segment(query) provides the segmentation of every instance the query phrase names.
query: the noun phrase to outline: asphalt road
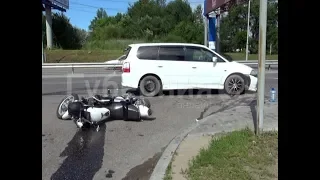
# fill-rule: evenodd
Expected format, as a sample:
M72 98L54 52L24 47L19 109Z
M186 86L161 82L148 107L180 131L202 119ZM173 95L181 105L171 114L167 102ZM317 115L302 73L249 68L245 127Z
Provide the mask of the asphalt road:
M170 141L184 129L188 127L196 118L200 119L206 116L222 110L237 106L242 102L249 103L255 99L256 94L248 94L237 97L230 97L213 91L199 95L197 91L183 94L179 92L165 92L165 95L159 97L149 98L152 105L156 119L152 121L134 122L126 122L119 120L108 122L106 127L99 132L90 131L82 132L77 130L73 122L58 120L55 115L57 106L63 97L71 91L83 96L87 96L91 93L102 93L106 88L112 88L112 93L123 93L128 89L123 89L120 85L120 76L109 76L108 77L72 78L69 81L71 85L68 92L67 78L43 78L42 93L42 131L43 135L42 166L42 179L48 179L58 180L62 179L85 180L93 179L98 180L107 179L112 175L112 179L148 179L162 151ZM266 73L265 98L268 98L270 87L278 88L278 75L276 72ZM113 173L108 173L111 169Z

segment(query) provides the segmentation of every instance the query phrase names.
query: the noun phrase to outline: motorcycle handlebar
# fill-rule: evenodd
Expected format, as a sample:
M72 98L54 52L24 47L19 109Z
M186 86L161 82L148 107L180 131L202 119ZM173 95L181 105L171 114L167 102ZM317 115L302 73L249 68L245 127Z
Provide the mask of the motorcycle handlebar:
M110 102L112 100L110 99L104 99L100 100L93 96L92 98L99 102Z

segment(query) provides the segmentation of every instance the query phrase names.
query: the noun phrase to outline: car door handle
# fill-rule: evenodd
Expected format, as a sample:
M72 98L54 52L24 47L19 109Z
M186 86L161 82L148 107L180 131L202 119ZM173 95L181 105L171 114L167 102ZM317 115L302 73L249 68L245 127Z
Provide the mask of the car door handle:
M157 67L162 68L164 66L159 66Z
M196 69L198 67L193 67L191 68Z

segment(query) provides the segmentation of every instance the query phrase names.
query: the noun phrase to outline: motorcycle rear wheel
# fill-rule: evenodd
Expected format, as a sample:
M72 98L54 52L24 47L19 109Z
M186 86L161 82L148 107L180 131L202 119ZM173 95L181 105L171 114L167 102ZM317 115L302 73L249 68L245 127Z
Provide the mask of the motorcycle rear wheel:
M69 103L74 101L75 100L79 100L79 96L77 94L73 93L70 95L68 95L63 98L59 104L56 111L56 115L58 119L62 120L62 117L67 110L68 106Z

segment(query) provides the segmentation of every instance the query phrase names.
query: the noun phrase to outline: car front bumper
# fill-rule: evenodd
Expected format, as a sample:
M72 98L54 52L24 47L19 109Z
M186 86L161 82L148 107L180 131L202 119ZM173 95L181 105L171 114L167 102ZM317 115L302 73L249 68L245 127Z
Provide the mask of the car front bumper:
M257 89L258 82L258 78L254 76L250 75L246 75L246 81L245 85L246 84L245 88L246 90L256 92L258 88Z

